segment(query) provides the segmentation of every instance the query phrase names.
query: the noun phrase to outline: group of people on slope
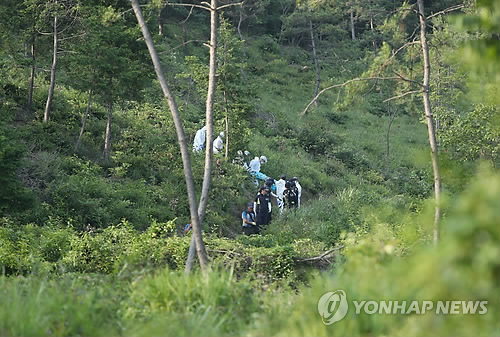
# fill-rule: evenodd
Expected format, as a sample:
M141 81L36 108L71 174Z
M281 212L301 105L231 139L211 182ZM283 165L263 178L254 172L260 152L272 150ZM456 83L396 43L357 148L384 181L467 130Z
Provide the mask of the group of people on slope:
M297 177L293 177L288 182L285 175L281 175L279 180L275 181L271 178L267 179L264 186L261 186L254 201L247 204L247 209L242 212L242 219L243 233L247 235L258 234L270 223L272 216L272 207L271 196L276 199L280 214L286 209L294 209L300 207L300 202L302 189ZM273 193L274 186L276 193Z
M196 132L193 142L193 152L200 152L204 150L205 143L206 137L206 126L204 126ZM221 152L224 146L224 140L223 140L225 136L224 132L220 132L213 142L213 151L215 154Z
M263 155L259 157L255 156L252 160L250 152L239 150L233 161L234 164L238 164L245 168L255 179L256 186L259 186L258 179L265 180L264 186L259 187L257 195L254 201L248 203L246 210L242 212L243 227L243 231L246 235L257 234L271 222L272 206L271 197L275 197L280 214L286 209L292 209L299 208L301 199L302 189L297 177L293 177L288 182L285 175L281 175L279 180L275 180L260 172L262 164L268 163L267 157ZM203 151L206 138L206 126L204 126L196 132L193 143L193 152L199 152ZM213 149L214 153L220 152L223 148L224 131L213 141ZM187 233L190 229L189 223L183 232Z

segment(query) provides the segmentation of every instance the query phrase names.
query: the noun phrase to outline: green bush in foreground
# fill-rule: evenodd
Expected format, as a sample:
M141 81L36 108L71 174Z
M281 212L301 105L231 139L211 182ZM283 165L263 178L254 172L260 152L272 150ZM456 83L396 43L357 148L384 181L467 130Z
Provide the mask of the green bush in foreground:
M131 284L131 294L129 300L126 304L125 320L135 322L129 326L131 334L147 336L156 335L200 335L204 336L231 335L247 326L252 319L252 314L258 311L259 297L247 282L237 282L232 271L213 271L204 276L196 273L187 276L167 269L153 276L148 276Z
M0 295L2 302L0 309L0 336L103 336L118 335L120 331L118 314L122 289L116 284L101 276L93 276L89 275L77 277L67 276L50 280L28 277L12 278L0 277Z
M498 316L500 309L500 226L500 175L483 170L449 209L442 225L442 239L437 247L423 245L403 254L397 245L401 232L383 224L373 224L371 232L351 234L344 237L346 262L334 269L336 274L315 272L311 286L288 287L283 285L294 274L288 271L294 256L308 251L317 255L319 244L304 239L281 245L289 239L285 236L258 237L233 241L214 238L207 238L207 247L214 261L212 270L205 275L197 272L185 277L182 271L169 268L157 268L155 273L143 268L130 273L125 272L141 254L135 255L133 247L140 244L132 229L125 224L118 228L109 227L105 242L116 242L125 255L113 262L130 261L122 264L105 264L113 267L111 275L67 274L46 279L34 273L27 273L28 277L1 276L0 281L0 297L5 305L0 306L0 336L63 336L86 335L160 336L165 335L192 336L238 335L251 336L328 336L335 335L358 336L390 335L403 336L440 335L481 336L498 335L500 331ZM367 314L363 311L357 315L352 301L385 301L413 301L488 301L487 313L444 315L429 311L424 314ZM341 289L346 291L349 308L346 317L330 326L324 325L318 311L318 300L324 293ZM161 242L188 243L190 238L166 237ZM166 234L158 224L153 231L141 234L156 237ZM246 261L253 272L236 276L236 272ZM54 247L53 240L47 240L39 247ZM45 254L46 263L55 255ZM51 248L39 249L51 253ZM37 231L32 227L28 233Z
M458 200L442 224L442 239L437 247L424 247L411 256L404 258L393 257L393 251L374 239L361 241L346 252L347 261L333 277L318 277L310 288L304 289L294 305L288 307L281 316L268 318L264 312L258 321L254 335L295 336L330 336L334 333L343 336L377 335L416 336L428 335L443 336L483 336L498 335L500 331L498 316L500 309L500 231L500 175L484 170ZM390 315L377 313L368 315L362 311L359 315L355 314L354 301L387 301L391 300L406 301L430 301L488 301L486 314L466 314L445 315L428 312L424 314ZM317 308L319 298L325 293L340 289L346 291L349 308L346 317L330 326L323 324Z

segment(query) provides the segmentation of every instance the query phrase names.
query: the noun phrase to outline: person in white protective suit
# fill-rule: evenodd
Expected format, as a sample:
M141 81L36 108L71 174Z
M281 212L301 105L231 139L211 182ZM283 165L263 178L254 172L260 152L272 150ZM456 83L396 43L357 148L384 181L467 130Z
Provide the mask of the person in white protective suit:
M249 164L251 160L251 155L249 151L245 150L243 153L244 162L243 166L247 171L251 171L250 170Z
M260 172L261 165L260 158L256 156L253 160L250 161L249 168L250 172Z
M206 126L204 126L196 132L193 143L193 152L199 152L203 151L206 138Z
M282 213L283 209L283 193L285 189L286 177L286 175L281 175L279 180L275 183L276 187L277 203L280 210L280 213Z
M263 156L259 157L255 157L250 163L249 165L250 169L250 172L260 172L261 164L266 163L267 163L267 157Z
M223 140L224 136L224 132L220 132L219 136L214 140L213 145L213 150L214 154L218 153L223 150L224 145L224 141Z

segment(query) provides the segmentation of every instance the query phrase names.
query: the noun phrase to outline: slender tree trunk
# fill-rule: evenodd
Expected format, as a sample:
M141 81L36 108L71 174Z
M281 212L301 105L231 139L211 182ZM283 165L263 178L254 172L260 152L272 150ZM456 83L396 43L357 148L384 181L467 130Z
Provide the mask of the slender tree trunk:
M374 31L373 16L371 12L370 14L370 28L373 33ZM377 51L377 47L376 42L375 40L372 40L372 44L374 48L375 51Z
M243 5L241 5L240 8L239 19L237 27L237 31L241 41L244 41L241 31L241 25L243 21ZM246 74L244 71L243 66L244 65L240 64L240 71L244 79L245 83L249 82ZM241 49L242 53L242 64L246 58L246 53L244 45L243 44Z
M36 66L35 44L35 37L34 33L32 38L31 45L31 68L28 87L28 97L27 108L30 112L31 111L33 110L32 105L33 107L33 99L34 85Z
M207 145L205 153L205 163L204 176L200 200L198 207L198 215L200 219L200 223L203 221L208 203L208 196L211 180L213 149L213 109L216 84L216 58L217 36L217 0L211 0L210 18L210 49L209 72L209 79L206 106L206 124L207 128L206 137L206 141ZM185 268L185 273L188 273L192 270L194 257L188 254L188 257ZM191 244L196 243L196 247L199 242L194 242L192 240ZM190 252L194 249L190 247Z
M226 160L228 158L229 146L229 120L228 116L227 99L227 94L225 90L224 91L224 98L225 118L225 156Z
M82 124L79 136L74 149L74 152L77 152L79 149L83 136L86 124L86 121L90 112L92 95L92 90L93 89L89 90L88 103L86 110L82 119Z
M393 122L396 116L397 111L392 112L390 108L388 106L389 114L389 123L387 128L386 137L386 145L385 164L385 168L386 172L388 171L388 167L390 152L390 130Z
M206 270L208 266L208 256L202 239L201 224L198 216L197 203L189 152L182 123L174 97L167 84L156 49L149 31L147 27L137 0L131 0L133 9L143 34L146 43L151 56L154 67L164 95L167 100L172 116L176 130L184 168L184 172L187 188L193 236L193 240L196 244L196 249L202 270Z
M417 0L420 23L420 34L423 57L424 65L423 94L423 100L427 125L431 152L431 156L434 178L435 202L435 209L433 235L434 244L437 244L439 237L440 205L440 195L441 183L439 170L438 153L434 124L429 95L430 71L429 49L428 47L426 35L426 21L423 0Z
M351 4L350 14L350 18L351 34L352 40L354 40L356 39L355 34L354 17L354 9Z
M441 105L441 90L440 79L441 73L441 69L439 66L437 73L437 79L436 90L438 97L437 101L435 106L440 109ZM440 123L439 116L440 118L439 111L438 109L438 113L435 120L435 131L437 135L440 131ZM439 136L437 139L437 143L438 151L441 147L441 142Z
M165 5L159 10L158 17L158 33L160 36L164 36L164 30L165 18L164 20L167 10L167 6L169 5Z
M44 122L48 122L51 109L52 100L53 100L54 91L56 80L57 56L58 46L57 23L57 14L54 17L54 23L53 46L53 57L51 69L50 82L47 101L46 100L46 105L44 115Z
M214 101L216 85L216 58L217 36L217 0L211 0L211 6L210 15L211 19L210 48L209 73L209 79L206 106L206 115L207 131L206 135L207 139L206 141L207 145L205 153L205 164L203 184L198 211L200 219L203 219L205 215L208 199L208 194L210 186L211 180L213 149L213 117Z
M313 27L312 20L309 20L310 28L310 32L312 49L314 62L315 66L316 76L316 84L314 92L313 98L316 97L319 91L320 85L320 72L319 63L317 55L316 48L314 33ZM318 105L318 101L316 99L315 104L316 107Z
M105 142L103 155L104 159L105 162L109 162L110 158L111 150L111 132L112 114L113 106L111 98L108 104L108 117L106 127Z
M184 55L185 57L189 55L189 51L188 44L189 46L188 39L188 32L186 22L182 23L183 37L183 49Z

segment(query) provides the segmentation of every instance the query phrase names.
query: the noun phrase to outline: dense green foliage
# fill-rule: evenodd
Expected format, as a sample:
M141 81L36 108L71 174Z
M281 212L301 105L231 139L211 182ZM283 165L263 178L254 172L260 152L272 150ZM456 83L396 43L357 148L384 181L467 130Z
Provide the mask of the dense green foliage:
M432 247L433 180L421 94L423 66L421 46L413 40L419 27L414 2L351 0L330 1L250 0L239 6L228 6L220 13L214 119L215 135L228 128L229 148L215 156L207 212L203 224L204 239L211 261L209 273L182 274L191 236L181 234L190 217L183 168L174 125L160 89L129 1L33 0L7 0L0 3L0 287L0 321L0 336L56 335L202 336L455 335L498 335L500 230L500 125L498 61L499 4L485 0L447 14L446 9L461 3L453 0L425 1L427 15L445 12L428 19L431 69L430 94L436 125L443 187L441 241ZM190 146L197 130L204 125L208 72L209 13L196 7L169 5L156 0L142 1L144 14L155 40L169 84L175 95ZM238 150L250 150L251 157L265 155L269 160L260 170L275 179L281 174L298 177L303 189L302 208L280 214L274 203L272 224L259 236L241 236L241 212L257 190L246 170L232 161ZM333 326L323 325L317 304L323 293L343 288L350 300L488 300L486 315L357 315L352 308L344 319ZM55 15L59 20L59 55L55 93L48 122L42 122L49 88ZM205 155L193 153L191 157L196 188L201 190ZM302 112L313 96L318 77L321 89L331 86L306 113ZM111 133L111 156L108 161L103 155L107 123ZM360 76L391 79L344 82Z

